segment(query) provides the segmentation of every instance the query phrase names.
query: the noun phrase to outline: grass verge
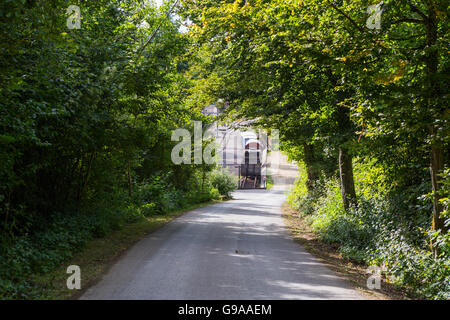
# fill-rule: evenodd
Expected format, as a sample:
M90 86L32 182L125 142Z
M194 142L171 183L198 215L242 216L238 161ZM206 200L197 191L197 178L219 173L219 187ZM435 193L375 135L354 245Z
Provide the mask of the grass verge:
M77 253L68 261L51 272L35 276L32 280L35 286L42 289L42 294L41 299L56 300L76 299L82 295L84 291L99 281L101 277L124 253L129 248L150 233L158 229L174 219L191 210L216 203L221 201L214 200L204 203L190 206L181 210L163 215L157 215L144 218L139 221L125 225L122 229L112 232L104 237L95 239L89 242L82 250ZM66 285L67 278L71 276L65 272L69 265L76 265L80 267L81 271L81 290L69 290Z
M319 235L312 231L311 227L306 218L300 215L286 203L283 206L283 219L294 240L314 256L318 258L329 268L338 274L353 285L364 298L378 300L405 300L413 298L403 291L389 283L382 281L380 290L371 290L367 289L367 280L369 276L366 272L367 266L356 264L346 259L338 252L339 244L330 244L320 240Z

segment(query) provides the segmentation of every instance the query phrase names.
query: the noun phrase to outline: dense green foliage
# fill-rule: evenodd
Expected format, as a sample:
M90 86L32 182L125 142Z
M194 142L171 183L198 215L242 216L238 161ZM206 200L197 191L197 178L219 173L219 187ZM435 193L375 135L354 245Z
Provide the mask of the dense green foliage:
M126 224L138 221L144 217L176 211L213 199L220 199L219 192L211 186L210 182L202 189L198 179L190 181L190 190L183 190L175 189L168 180L157 176L151 181L137 187L136 196L131 199L125 190L118 189L115 193L104 194L102 198L81 209L74 209L52 214L50 218L42 219L40 224L33 225L33 232L28 235L17 238L13 245L4 248L0 257L0 299L20 299L41 298L43 288L34 285L32 275L49 272L68 259L91 240L98 237L102 237Z
M209 165L176 165L171 161L172 131L181 127L193 132L193 120L209 122L200 112L205 105L222 100L227 120L256 119L257 126L279 130L283 148L291 158L303 164L302 175L291 197L291 205L310 217L313 227L327 241L339 243L342 253L355 261L385 266L397 279L398 283L409 286L427 298L449 298L449 201L450 195L448 100L449 78L449 53L448 3L444 0L382 1L381 29L369 29L365 22L371 17L366 8L376 2L369 0L202 0L168 1L159 9L142 0L69 1L65 0L2 0L0 4L0 217L0 298L28 298L37 294L28 278L33 273L47 272L68 258L88 241L145 216L167 213L192 204L228 196L236 184L231 177ZM66 8L70 5L81 6L81 29L68 29ZM192 22L189 33L179 32L180 23L171 13L172 9Z
M224 197L228 198L230 197L230 193L236 189L237 187L237 182L238 184L237 178L224 169L220 170L217 170L212 173L211 178L211 182L214 187L219 191L220 195L224 196Z
M408 197L422 194L428 186L421 186L422 190L412 190L405 194L396 194L386 180L386 176L380 172L381 167L358 159L355 166L355 181L359 188L358 193L359 206L351 208L348 212L344 210L341 199L339 182L335 179L331 179L316 189L316 198L312 201L304 185L307 178L304 167L293 191L289 197L289 202L312 226L324 241L340 244L339 251L346 258L357 263L364 263L370 265L384 266L388 280L396 284L405 286L421 296L428 298L448 299L450 292L450 243L447 235L436 235L442 254L435 258L429 248L430 235L428 231L430 223L429 216L432 206L430 199L424 196L416 200L415 205L409 205L412 201Z
M158 9L144 1L60 1L5 1L0 3L0 144L0 298L30 298L38 294L29 279L32 274L50 271L67 259L92 238L102 236L128 223L149 215L166 213L198 203L220 198L219 191L211 185L209 174L213 167L200 165L175 165L171 160L171 151L176 142L170 140L173 129L184 128L193 131L193 120L207 120L199 113L188 108L188 90L192 85L186 72L190 67L184 57L190 41L179 29L180 23L171 18L172 2ZM65 10L70 5L79 5L82 18L80 29L69 29L66 24L69 15Z
M239 0L233 1L185 1L185 14L194 22L190 32L197 42L196 53L203 58L204 80L198 88L204 95L229 101L228 119L250 118L259 120L259 125L279 130L282 147L291 158L304 164L303 178L297 185L290 202L303 213L310 214L314 229L328 241L340 243L342 252L356 261L386 266L390 272L405 274L403 284L411 286L428 298L447 298L449 290L448 266L450 257L448 250L448 181L449 145L449 113L448 109L449 63L448 3L439 0L423 1L383 1L378 4L373 1L286 0ZM366 23L371 17L368 7L376 4L382 9L380 28L368 28Z

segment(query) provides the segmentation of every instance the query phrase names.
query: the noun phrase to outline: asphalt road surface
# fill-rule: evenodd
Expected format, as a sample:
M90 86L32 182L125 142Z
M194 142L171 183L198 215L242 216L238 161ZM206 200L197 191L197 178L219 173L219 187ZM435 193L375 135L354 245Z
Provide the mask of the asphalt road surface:
M363 299L356 290L308 253L298 244L294 242L285 227L281 215L281 205L286 199L284 188L274 188L274 190L245 190L234 193L234 200L213 205L194 210L176 219L139 242L127 252L123 258L115 264L99 283L86 291L80 299Z

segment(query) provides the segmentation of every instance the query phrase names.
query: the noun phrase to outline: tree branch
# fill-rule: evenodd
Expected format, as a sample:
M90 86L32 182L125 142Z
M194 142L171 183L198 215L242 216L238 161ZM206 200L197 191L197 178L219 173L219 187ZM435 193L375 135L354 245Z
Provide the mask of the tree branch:
M410 18L402 18L396 21L392 22L392 24L407 23L412 23L425 24L427 23L423 20Z
M418 13L424 20L428 20L428 17L423 13L414 5L410 3L409 6L410 6L412 11Z
M155 29L147 40L141 48L140 47L138 51L137 52L138 57L143 51L147 45L151 43L157 34L161 27L163 22L161 22L156 29ZM178 6L179 0L176 0L174 4L171 8L167 14L167 17L171 17L170 16L174 9Z
M422 33L422 34L413 35L408 37L403 38L399 38L391 37L392 40L400 41L404 41L414 39L416 39L420 37L426 36L426 33Z
M337 11L352 23L354 27L356 27L360 32L364 32L364 28L359 25L344 12L335 5L334 4L329 2L329 3L331 6L333 8Z

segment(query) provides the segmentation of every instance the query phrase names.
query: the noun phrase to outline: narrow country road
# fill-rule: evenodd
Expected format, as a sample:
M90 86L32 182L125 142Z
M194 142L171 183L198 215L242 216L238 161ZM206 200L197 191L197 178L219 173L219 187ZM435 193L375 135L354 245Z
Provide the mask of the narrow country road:
M104 277L97 285L87 290L80 299L362 299L354 289L294 242L285 228L281 214L281 205L286 199L284 188L275 188L271 190L246 190L235 192L233 200L194 210L173 221L136 244Z

